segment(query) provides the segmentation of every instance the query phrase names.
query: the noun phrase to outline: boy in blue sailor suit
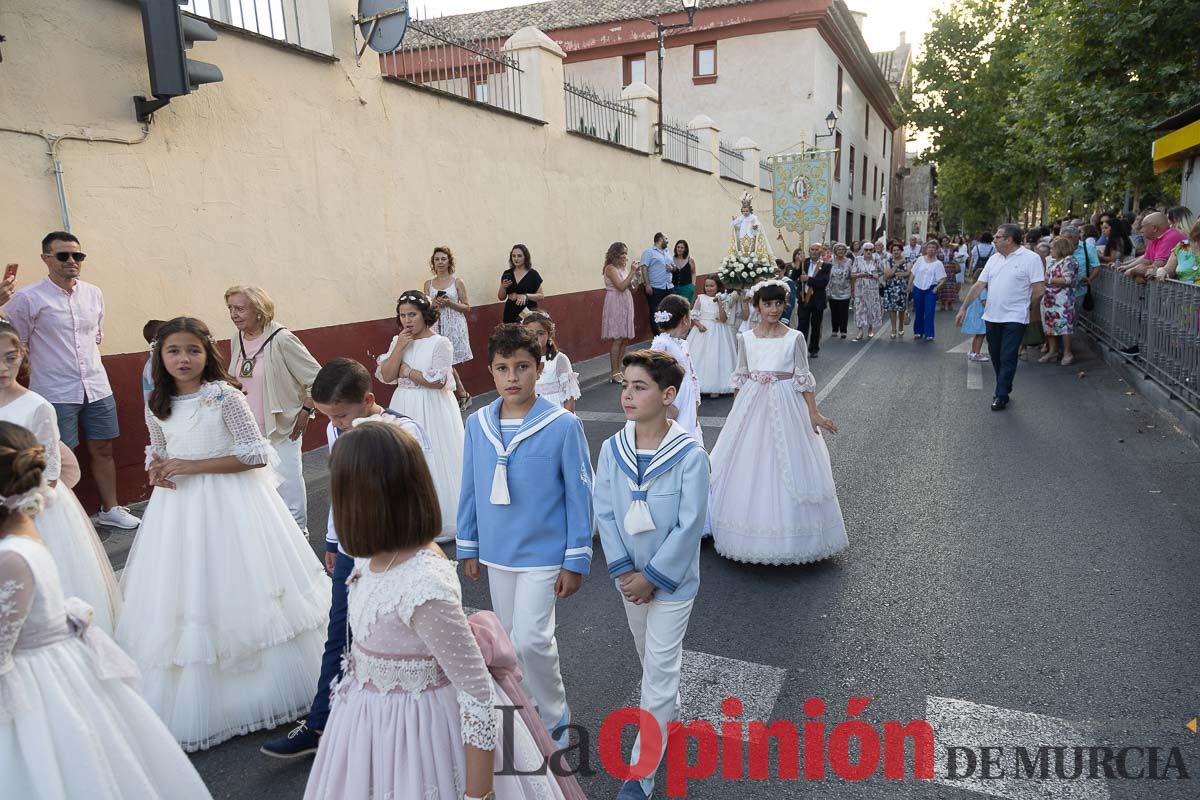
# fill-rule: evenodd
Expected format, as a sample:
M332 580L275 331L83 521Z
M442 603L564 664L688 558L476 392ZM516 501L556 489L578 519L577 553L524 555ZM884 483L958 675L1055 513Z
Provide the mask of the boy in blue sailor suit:
M685 372L672 355L659 351L643 350L625 355L621 400L628 421L622 431L605 441L598 459L594 494L595 513L610 575L620 593L642 667L641 706L658 720L665 752L667 725L676 716L683 641L699 583L699 555L709 489L709 463L707 453L679 424L667 417ZM617 800L646 800L654 790L653 772L646 779L625 781ZM639 761L641 741L638 737L630 764Z
M575 594L589 569L592 552L591 458L580 419L536 394L535 385L541 370L541 349L535 337L518 324L504 324L493 332L488 345L489 368L500 397L468 418L465 436L463 477L458 513L457 554L467 578L478 580L480 563L487 566L492 607L510 636L520 662L525 683L545 725L560 747L566 747L569 717L555 634L555 601Z

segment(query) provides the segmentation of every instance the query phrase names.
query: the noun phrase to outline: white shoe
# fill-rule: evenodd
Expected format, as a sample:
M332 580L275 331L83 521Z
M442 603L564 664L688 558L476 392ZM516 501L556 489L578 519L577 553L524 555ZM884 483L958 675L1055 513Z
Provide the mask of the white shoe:
M102 510L96 515L96 520L99 525L128 530L139 527L141 520L129 512L125 506L115 506L106 510Z

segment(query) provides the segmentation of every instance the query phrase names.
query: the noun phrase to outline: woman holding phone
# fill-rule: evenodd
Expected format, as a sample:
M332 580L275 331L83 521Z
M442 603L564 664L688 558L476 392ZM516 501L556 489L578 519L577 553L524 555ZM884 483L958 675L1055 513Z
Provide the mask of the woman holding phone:
M502 274L500 287L497 293L497 299L505 301L505 305L503 319L504 323L516 323L520 321L520 314L525 309L536 309L539 303L544 297L542 277L532 267L531 255L526 245L518 243L513 246L510 252L509 266Z
M440 314L433 330L451 341L453 348L455 395L461 409L466 409L470 403L471 397L462 382L456 368L457 364L469 361L473 358L469 340L469 332L465 314L471 310L465 284L454 275L455 265L453 254L448 246L440 245L433 249L430 260L430 267L434 277L425 282L424 291Z

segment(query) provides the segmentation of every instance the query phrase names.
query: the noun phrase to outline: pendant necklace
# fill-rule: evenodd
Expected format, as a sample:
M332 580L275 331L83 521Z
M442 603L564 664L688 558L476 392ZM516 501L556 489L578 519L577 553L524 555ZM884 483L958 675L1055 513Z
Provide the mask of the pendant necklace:
M238 335L241 363L238 372L240 377L249 378L253 376L256 363L258 358L269 344L276 334L273 334L261 345L256 353L249 358L246 357L242 333L239 331Z

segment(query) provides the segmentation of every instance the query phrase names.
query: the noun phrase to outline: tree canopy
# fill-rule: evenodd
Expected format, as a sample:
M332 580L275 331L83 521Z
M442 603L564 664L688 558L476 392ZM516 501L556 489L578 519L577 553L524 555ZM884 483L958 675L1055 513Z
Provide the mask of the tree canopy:
M1145 128L1200 102L1200 12L1196 3L1176 0L955 0L949 8L935 12L922 57L914 64L914 98L907 106L907 126L929 131L932 147L923 157L938 165L943 218L972 230L1015 218L1038 203L1051 217L1097 205L1119 206L1127 188L1137 197L1171 190L1178 173L1155 176L1149 150L1155 134Z

